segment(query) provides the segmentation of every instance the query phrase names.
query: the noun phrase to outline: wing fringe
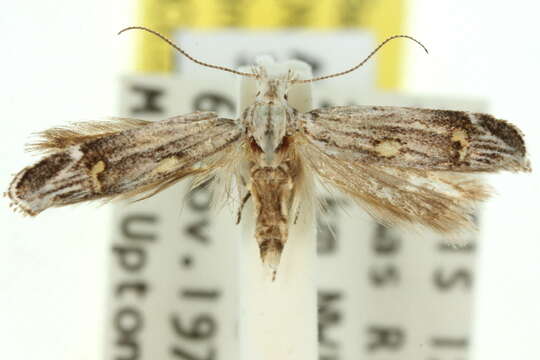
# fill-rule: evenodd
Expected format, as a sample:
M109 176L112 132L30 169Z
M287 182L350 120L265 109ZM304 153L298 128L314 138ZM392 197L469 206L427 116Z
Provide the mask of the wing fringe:
M438 233L451 234L475 229L474 214L477 203L488 198L491 192L490 188L473 176L446 172L406 170L362 164L356 161L348 161L328 154L307 141L302 148L303 154L311 169L318 174L323 183L331 184L342 192L350 196L367 212L379 222L387 226L407 226L414 225L428 228Z
M38 138L35 142L31 143L26 146L27 151L35 151L49 153L65 149L70 146L81 144L87 141L102 137L109 136L115 133L144 126L150 123L150 121L128 118L120 118L111 118L107 121L92 121L75 123L66 126L53 128L37 133Z

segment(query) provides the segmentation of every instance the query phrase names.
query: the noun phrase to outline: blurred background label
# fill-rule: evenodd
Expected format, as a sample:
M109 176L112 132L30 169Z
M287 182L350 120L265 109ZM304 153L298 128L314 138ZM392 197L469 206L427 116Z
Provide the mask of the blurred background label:
M216 29L237 28L253 30L288 29L292 28L329 30L342 29L364 29L371 32L377 43L391 35L401 33L404 26L406 1L402 0L323 0L319 1L303 0L207 0L203 1L191 0L139 0L139 24L147 26L168 35L180 29ZM135 69L139 72L174 72L173 49L163 42L158 41L147 34L140 33L138 37L135 59ZM387 89L398 87L401 77L403 48L404 44L397 42L377 55L377 86ZM339 55L362 50L361 46L353 49L343 48ZM359 58L365 53L357 52Z
M467 358L469 341L475 241L465 248L454 248L441 238L416 238L376 224L345 197L321 193L328 204L328 211L318 217L319 275L319 335L321 360L354 359L412 359ZM237 317L236 242L240 235L240 228L234 225L235 209L224 208L218 215L210 209L210 194L204 187L187 194L189 183L185 182L143 202L116 206L111 255L109 310L107 320L106 359L237 359ZM402 1L184 1L141 1L141 23L171 36L195 56L212 63L233 67L251 63L255 54L270 53L279 59L298 58L312 64L316 74L340 71L359 61L384 37L400 32L403 19ZM236 80L234 76L188 63L157 38L140 33L135 68L145 74L126 76L121 83L121 115L156 120L197 110L214 110L224 117L234 117L236 113ZM397 89L399 81L402 41L396 41L378 54L377 59L356 72L340 78L314 84L315 106L362 104L408 106L486 111L482 103L460 99L413 97L395 93L381 93L380 89Z

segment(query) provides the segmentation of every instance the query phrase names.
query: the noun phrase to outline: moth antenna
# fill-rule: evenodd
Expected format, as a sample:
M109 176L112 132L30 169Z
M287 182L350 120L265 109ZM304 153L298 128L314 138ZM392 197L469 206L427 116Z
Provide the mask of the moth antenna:
M195 58L190 55L184 50L179 46L165 36L158 32L149 28L141 26L131 26L123 29L118 32L118 36L119 35L126 31L131 30L141 30L146 31L160 38L187 58L192 61L202 66L224 71L232 73L238 75L249 77L256 77L256 74L243 72L238 71L227 67L210 64L199 60Z
M429 53L427 49L421 42L410 36L406 35L396 35L389 37L382 42L363 60L358 64L344 71L324 76L314 78L305 80L295 80L291 82L296 83L304 83L313 82L340 76L354 71L365 64L370 58L382 48L385 44L394 39L399 38L404 38L409 39L415 42L424 49L424 50L428 55Z

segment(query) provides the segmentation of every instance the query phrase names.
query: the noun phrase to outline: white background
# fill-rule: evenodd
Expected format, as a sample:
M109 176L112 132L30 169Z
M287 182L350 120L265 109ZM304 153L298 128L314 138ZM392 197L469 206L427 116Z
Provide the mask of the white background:
M3 6L0 15L1 52L0 57L0 111L2 122L0 149L0 187L6 189L12 174L34 159L22 150L31 132L72 121L97 119L116 114L117 74L126 69L132 34L114 35L120 28L132 24L133 0L98 1L50 0L15 2ZM0 242L0 358L14 360L25 359L100 359L106 271L105 260L110 220L108 208L84 205L45 212L33 220L10 212L7 199L0 199L0 225L3 232ZM424 94L471 95L488 99L493 115L512 121L524 131L534 167L540 160L540 122L536 113L537 89L540 83L540 43L538 39L537 16L540 6L532 1L509 2L482 0L415 0L411 13L408 33L417 37L429 47L431 54L427 57L411 43L409 49L407 89ZM538 340L540 332L540 231L537 225L540 190L540 176L534 173L530 175L500 174L491 179L499 194L486 207L478 272L473 359L540 359Z

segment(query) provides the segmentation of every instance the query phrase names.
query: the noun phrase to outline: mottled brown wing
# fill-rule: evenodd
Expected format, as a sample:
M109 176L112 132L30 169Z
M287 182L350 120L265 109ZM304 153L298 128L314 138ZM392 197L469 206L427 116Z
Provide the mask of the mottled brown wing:
M104 123L49 130L43 133L43 140L33 147L52 153L34 165L26 168L16 175L9 188L8 195L16 206L29 215L35 215L50 207L61 206L96 199L145 193L155 193L189 175L210 172L212 167L219 166L225 156L224 150L233 147L241 135L241 129L235 120L219 118L212 112L197 112L191 114L180 116L157 122L150 122L131 120L121 120L112 123L109 127Z
M467 173L492 172L501 170L518 171L530 171L523 139L518 129L506 122L485 114L454 111L430 110L414 108L352 106L320 109L299 115L303 136L298 148L310 168L318 174L322 181L333 185L354 199L380 222L390 225L419 224L443 233L455 233L464 228L472 227L472 217L475 203L489 197L489 188Z
M500 170L519 171L530 171L523 139L519 130L509 123L486 114L458 111L432 110L416 108L372 106L346 106L319 109L299 115L302 130L308 141L339 159L357 161L363 164L373 164L403 169L413 169L461 172L492 172Z
M323 184L333 185L354 200L379 222L388 225L421 225L441 233L458 235L465 229L474 228L473 220L474 206L477 202L486 199L489 195L489 188L469 174L440 171L434 172L416 169L406 169L381 166L371 163L366 164L334 154L304 138L297 146L299 154L309 169L316 173Z

